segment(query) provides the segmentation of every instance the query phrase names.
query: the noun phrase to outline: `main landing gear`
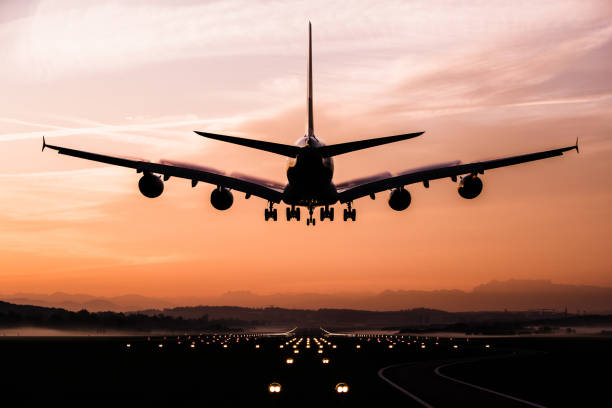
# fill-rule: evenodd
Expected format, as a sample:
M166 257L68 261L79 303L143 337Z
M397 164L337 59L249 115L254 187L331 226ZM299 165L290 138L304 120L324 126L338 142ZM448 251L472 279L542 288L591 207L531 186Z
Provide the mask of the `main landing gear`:
M349 219L351 219L353 222L356 221L356 210L352 208L351 202L347 203L347 209L344 209L343 214L343 218L345 222Z
M291 221L294 217L297 221L300 221L300 208L295 208L295 206L290 207L292 208L287 207L286 210L286 215L287 221Z
M331 221L335 220L334 219L334 207L330 208L327 206L323 207L321 207L320 212L320 220L323 221L327 218Z
M265 221L269 221L267 220L272 219L275 221L277 221L277 209L274 209L273 207L273 203L271 202L269 202L269 208L266 208L265 211Z

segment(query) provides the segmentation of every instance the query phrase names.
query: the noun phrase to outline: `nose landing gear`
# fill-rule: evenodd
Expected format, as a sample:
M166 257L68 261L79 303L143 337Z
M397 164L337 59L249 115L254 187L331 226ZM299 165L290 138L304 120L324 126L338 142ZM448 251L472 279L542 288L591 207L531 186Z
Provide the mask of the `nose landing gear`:
M310 225L315 226L316 221L314 217L313 216L314 208L313 206L309 206L308 211L309 209L309 217L307 220L307 225Z

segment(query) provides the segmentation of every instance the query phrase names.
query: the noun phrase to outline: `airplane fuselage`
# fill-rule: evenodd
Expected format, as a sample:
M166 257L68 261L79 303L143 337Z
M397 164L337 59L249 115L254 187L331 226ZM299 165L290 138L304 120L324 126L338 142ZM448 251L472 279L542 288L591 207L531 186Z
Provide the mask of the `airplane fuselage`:
M297 141L295 145L302 148L296 158L292 158L288 160L287 169L287 175L288 183L284 191L283 200L286 204L292 205L309 206L331 205L337 202L337 191L332 181L334 166L332 157L324 157L315 149L325 145L314 136L304 136Z

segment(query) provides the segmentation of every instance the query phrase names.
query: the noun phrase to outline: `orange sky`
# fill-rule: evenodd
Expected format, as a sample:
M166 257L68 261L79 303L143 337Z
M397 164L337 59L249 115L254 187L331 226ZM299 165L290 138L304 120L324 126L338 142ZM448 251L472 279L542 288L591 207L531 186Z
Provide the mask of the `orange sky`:
M466 289L493 279L550 279L555 282L612 286L612 9L610 1L518 1L497 5L473 0L460 9L444 2L352 2L348 10L343 2L256 3L244 1L202 2L105 2L91 6L79 1L28 1L0 3L0 149L0 292L82 292L98 295L133 293L156 296L216 294L231 290L250 290L258 293L295 292L379 291L385 289ZM234 205L227 213L214 210L208 201L212 187L171 178L162 197L151 201L137 192L138 175L128 169L112 168L39 150L43 133L50 143L111 154L190 161L230 172L236 171L285 182L285 160L280 156L200 138L191 132L198 129L292 144L304 131L307 20L313 21L315 104L315 134L328 143L426 130L424 137L336 158L336 183L384 171L397 172L429 163L476 160L569 145L580 136L581 153L486 173L484 194L472 201L461 199L449 179L432 182L429 191L421 185L411 186L412 206L400 214L387 207L387 193L357 201L358 223L321 222L314 228L294 222L265 223L263 217L265 201L236 194Z

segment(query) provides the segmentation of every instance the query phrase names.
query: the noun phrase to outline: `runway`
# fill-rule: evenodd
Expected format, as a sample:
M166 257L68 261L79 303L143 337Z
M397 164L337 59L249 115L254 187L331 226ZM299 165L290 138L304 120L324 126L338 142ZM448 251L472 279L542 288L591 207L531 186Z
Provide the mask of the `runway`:
M57 403L67 406L172 406L203 405L221 407L249 406L294 407L332 406L370 407L382 404L415 407L518 407L595 406L608 399L606 379L596 374L598 367L612 364L612 341L609 337L593 338L512 338L437 337L408 335L373 335L333 336L318 330L298 330L283 336L268 336L252 333L203 333L161 336L103 337L51 337L44 338L0 337L0 359L3 363L2 395L18 402L11 406L30 406Z

